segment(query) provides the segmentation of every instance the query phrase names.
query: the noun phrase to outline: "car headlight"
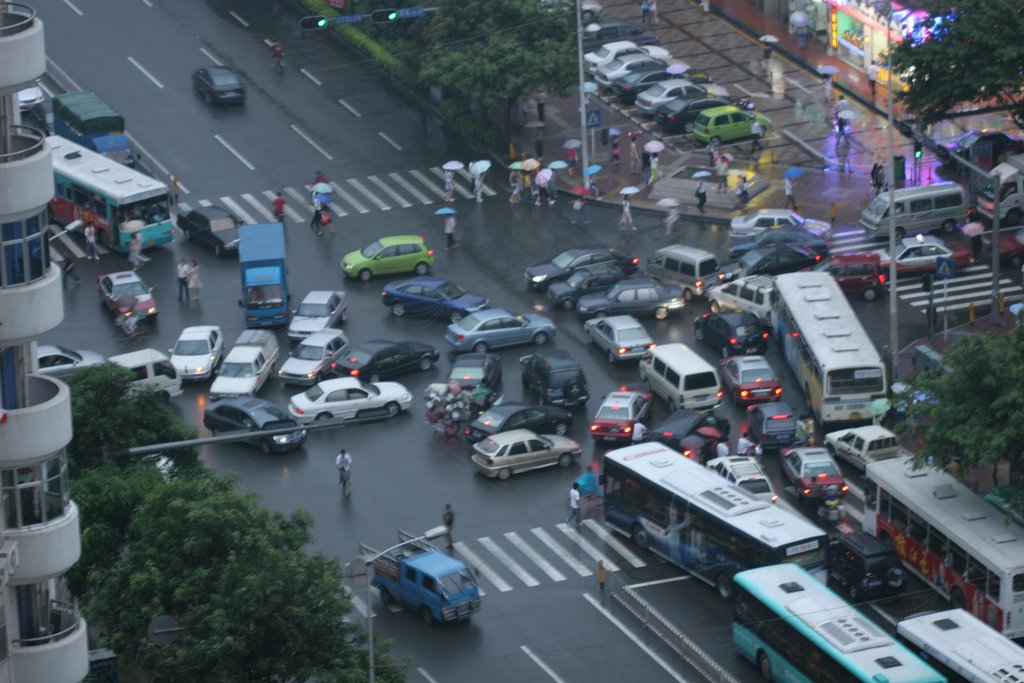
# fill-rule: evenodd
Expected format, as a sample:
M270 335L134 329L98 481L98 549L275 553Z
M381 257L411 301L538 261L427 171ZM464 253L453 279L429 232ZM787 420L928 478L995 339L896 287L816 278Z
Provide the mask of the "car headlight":
M540 275L536 275L532 276L531 281L535 283L539 283L542 282L547 279L548 276L545 274L538 274Z
M404 401L410 401L412 400L412 396L410 394L406 393L404 395L403 393L401 400Z
M311 379L315 377L315 373L311 372L306 374L307 379Z
M191 370L191 374L195 374L197 375L201 374L205 374L204 373L206 369L202 366L197 366Z
M287 443L290 435L276 435L271 438L276 443L282 444Z
M347 270L351 270L353 268L353 264L349 263L344 263L343 261L342 265L343 269Z
M154 306L147 309L147 314L151 315L156 313L158 309Z

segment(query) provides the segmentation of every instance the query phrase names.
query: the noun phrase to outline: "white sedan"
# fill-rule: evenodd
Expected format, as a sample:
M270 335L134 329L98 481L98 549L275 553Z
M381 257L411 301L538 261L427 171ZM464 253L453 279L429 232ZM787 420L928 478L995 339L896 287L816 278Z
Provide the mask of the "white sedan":
M646 54L659 59L667 60L672 57L667 50L658 46L638 46L633 41L624 40L604 44L599 49L584 55L587 71L592 74L602 67L614 60L630 54Z
M292 396L289 406L289 414L300 423L306 424L316 421L336 419L345 420L361 418L392 417L412 406L412 396L404 385L393 382L365 383L354 377L344 377L322 381L305 392Z
M171 354L170 362L185 381L199 381L209 379L223 357L223 336L219 326L193 326L183 329L173 348L169 350Z
M730 238L752 238L768 230L786 227L797 227L819 236L826 237L831 237L831 225L826 221L805 218L798 214L787 209L762 209L757 212L732 218L730 225Z

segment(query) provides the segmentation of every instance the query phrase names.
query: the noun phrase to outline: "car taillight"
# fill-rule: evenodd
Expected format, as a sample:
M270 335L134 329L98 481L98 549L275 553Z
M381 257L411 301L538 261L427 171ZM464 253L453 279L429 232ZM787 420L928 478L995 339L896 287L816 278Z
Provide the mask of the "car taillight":
M740 398L747 398L750 394L749 390L741 390L740 393Z
M776 387L772 393L776 396L781 396L782 392L783 391L781 387Z
M821 472L816 475L816 478L823 479L827 477L828 476L827 473L823 472Z
M359 375L360 373L361 372L357 369L352 369L349 374L354 377Z
M387 295L386 291L381 291L381 296L384 297Z
M648 350L656 347L656 343L651 343L646 347Z
M630 260L631 265L637 265L639 262L639 258L637 257L635 257Z
M691 449L685 449L682 453L684 456L690 459L694 459L695 455L695 452Z
M815 261L818 262L820 261L822 257L821 256L820 254L816 254L815 257Z
M763 332L761 336L762 336L762 338L767 340L769 337L769 333L767 332Z
M624 348L619 348L617 351L619 355L626 353L628 349Z
M878 277L879 283L883 285L886 283L886 279L887 279L885 274L879 274Z
M805 496L810 494L811 493L811 489L809 488L805 488L802 490L802 494L805 495Z
M458 335L457 336L457 341L461 342L465 340L465 336L464 334L460 334Z
M593 432L598 430L599 428L600 427L596 424L592 424L589 429Z
M467 437L471 435L471 430L470 428L466 428L464 433Z
M724 395L724 391L720 390L716 392L716 394L717 398L721 399Z
M624 433L628 434L632 432L632 427L630 426L628 426L623 429L623 433Z
M434 249L428 249L427 254L428 252L428 256L433 257L435 252Z
M297 414L304 414L304 411L300 408L296 406L293 406L294 410Z
M699 280L695 281L695 286L699 288L702 287L703 287L704 283L702 280ZM707 317L706 313L705 316L706 317Z
M729 340L730 345L735 345L738 343L738 339L734 337L730 337Z
M846 494L849 490L849 486L845 484L840 488L840 489L842 493Z
M773 415L769 418L772 420L781 420L790 419L792 416L789 414L776 414L778 415Z

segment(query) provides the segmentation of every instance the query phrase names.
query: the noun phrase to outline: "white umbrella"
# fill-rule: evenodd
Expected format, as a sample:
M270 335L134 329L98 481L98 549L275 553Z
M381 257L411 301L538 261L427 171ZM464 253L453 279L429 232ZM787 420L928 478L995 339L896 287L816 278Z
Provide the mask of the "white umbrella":
M710 177L714 174L711 171L704 170L698 171L691 176L696 179Z
M969 237L973 237L980 236L984 231L984 227L980 222L972 221L963 226L962 230L963 234Z
M622 188L618 193L623 196L629 196L640 192L640 189L634 186L629 186Z
M453 160L445 163L442 168L445 170L451 170L451 171L463 169L464 165L461 161Z
M597 85L592 82L586 82L582 87L583 92L587 94L592 94L597 92Z
M662 151L665 149L665 145L661 141L655 140L651 140L644 145L644 150L650 153L657 153Z
M657 205L667 207L676 207L680 206L680 202L676 199L669 197L664 198L660 199L656 202Z
M683 74L691 68L686 63L680 62L675 62L667 66L666 71L669 75L676 75Z
M808 25L809 21L809 17L804 11L795 11L790 16L790 24L795 27L803 27Z
M709 94L714 95L718 97L728 97L728 92L726 88L720 85L710 84L706 84L703 86Z
M524 170L531 171L536 169L540 167L540 162L536 159L530 158L522 161L522 167Z
M538 172L536 178L536 182L541 185L547 184L550 180L554 172L549 169L545 168Z
M836 74L839 70L837 66L826 64L818 67L817 71L821 74L830 76Z
M770 34L760 36L759 41L768 44L779 43L779 37Z
M491 165L491 161L487 160L479 160L470 164L469 169L471 173L477 175L481 175L489 169Z
M582 145L582 141L578 139L569 139L563 143L563 148L568 149L579 149Z
M846 121L850 121L857 117L854 111L848 109L844 109L837 112L837 117Z

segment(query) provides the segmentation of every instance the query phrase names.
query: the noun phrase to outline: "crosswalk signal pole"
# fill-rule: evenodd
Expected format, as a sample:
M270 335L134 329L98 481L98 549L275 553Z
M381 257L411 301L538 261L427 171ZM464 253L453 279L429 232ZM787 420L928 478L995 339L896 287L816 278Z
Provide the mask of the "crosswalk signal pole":
M577 31L579 107L580 120L581 160L581 170L585 171L589 166L589 155L586 137L586 107L587 97L585 87L583 40L582 0L576 0L576 17ZM585 177L581 176L586 186Z

